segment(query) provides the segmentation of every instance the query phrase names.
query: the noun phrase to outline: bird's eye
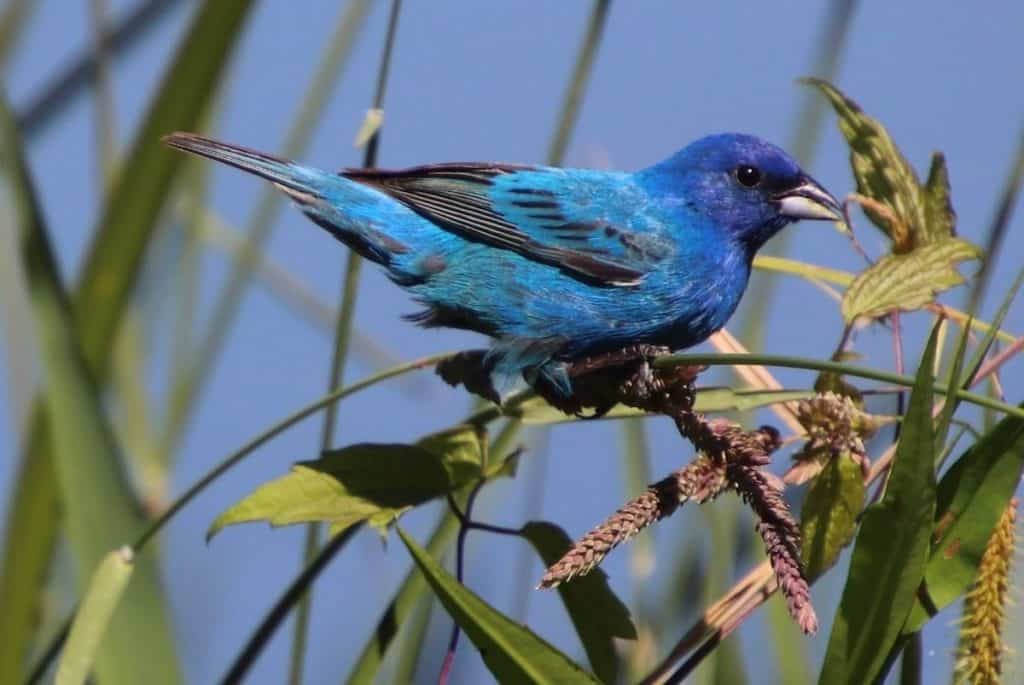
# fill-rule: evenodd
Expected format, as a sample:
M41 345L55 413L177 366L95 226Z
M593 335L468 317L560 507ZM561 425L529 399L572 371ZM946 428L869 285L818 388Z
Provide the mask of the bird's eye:
M745 187L752 188L758 185L762 179L762 175L759 169L750 165L739 165L735 171L735 175L739 183Z

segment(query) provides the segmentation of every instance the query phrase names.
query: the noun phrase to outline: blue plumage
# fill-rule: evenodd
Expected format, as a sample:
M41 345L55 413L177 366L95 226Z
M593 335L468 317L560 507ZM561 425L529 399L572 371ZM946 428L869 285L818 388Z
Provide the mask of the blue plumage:
M840 220L839 204L782 150L753 136L730 133L702 138L659 164L634 173L483 163L430 165L401 171L349 170L331 173L191 134L176 134L165 138L171 146L235 166L275 183L314 221L364 257L381 265L392 280L410 292L426 309L412 318L421 324L475 330L495 339L488 359L498 387L507 387L510 380L541 373L566 394L571 392L564 363L586 356L640 343L677 349L695 345L723 326L734 311L747 284L753 256L764 243L787 224L800 219Z

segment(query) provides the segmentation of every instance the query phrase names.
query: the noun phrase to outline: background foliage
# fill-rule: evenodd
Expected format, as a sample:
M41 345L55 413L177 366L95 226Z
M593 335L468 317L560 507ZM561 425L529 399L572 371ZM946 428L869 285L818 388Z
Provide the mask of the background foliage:
M19 682L44 653L88 585L88 625L73 631L62 673L71 682L89 666L96 632L117 605L94 664L100 682L210 682L251 672L257 682L431 682L443 668L453 615L488 658L463 641L448 667L453 682L480 682L486 671L555 682L596 677L633 682L648 674L701 614L764 556L749 513L732 497L681 511L609 558L602 570L557 592L534 593L543 568L569 541L548 519L576 538L649 484L693 458L665 419L567 423L533 403L508 422L407 361L480 344L471 335L417 331L397 319L412 303L258 184L172 153L158 144L164 132L195 129L327 167L479 158L635 169L712 130L749 130L787 146L837 195L856 191L868 197L853 214L857 239L876 264L871 270L845 237L820 225L798 226L773 243L772 252L798 261L764 260L731 330L748 349L787 357L760 360L799 367L830 358L843 336L877 382L845 376L862 388L914 380L935 315L925 311L864 327L854 319L927 304L934 292L958 282L950 268L982 248L986 258L959 267L973 279L940 299L987 322L996 317L1023 260L1014 192L1024 173L1023 92L1009 87L1021 67L1014 41L1024 10L1009 2L982 15L968 7L850 2L721 7L612 3L408 3L362 0L290 3L7 0L0 15L0 59L5 85L0 283L5 381L0 503L6 513L0 592L0 683ZM877 415L908 413L887 496L865 515L855 545L839 555L862 497L840 459L790 498L827 550L813 594L823 627L813 639L800 636L777 599L769 600L695 670L698 682L805 682L855 680L895 646L907 648L902 678L941 683L953 670L961 598L1020 474L1021 426L964 401L953 424L929 421L931 380L925 372L908 402L887 394L866 396L866 410ZM758 406L808 396L816 374L789 368L713 368L700 382L754 391L707 393L702 401L748 423L800 428L793 417ZM383 545L374 525L349 527L328 542L319 528L233 526L205 545L206 528L245 517L243 497L270 480L307 494L311 485L287 479L320 478L322 507L288 521L385 522L415 503ZM887 581L879 560L901 483L939 523L929 544L925 527L907 525L907 558ZM947 324L933 337L938 381L954 385L978 368L986 331L982 326L956 362L960 327ZM1000 370L1003 386L978 386L975 391L1019 403L1022 363L1011 351L1024 321L1020 304L1007 309L995 350L1011 350ZM146 529L210 468L232 454L240 463L151 537ZM867 121L831 92L846 120L841 132L822 92L794 81L807 73L837 83L877 121ZM311 407L277 438L279 422L334 387L349 398L325 419ZM880 615L864 599L879 585L892 590L910 618ZM450 490L475 519L503 529L464 531L440 495ZM311 604L274 633L306 582L322 570ZM939 615L912 601L912 566L925 578ZM943 151L960 242L950 237L943 169L929 159ZM897 429L889 424L866 444L872 457L887 451ZM934 496L920 482L934 456L945 458ZM931 432L959 443L948 451L919 449ZM1005 642L1020 643L1019 610L1012 609ZM440 432L473 416L490 427ZM433 469L408 471L427 454L439 455ZM765 397L776 381L796 393ZM874 645L851 638L869 624ZM114 550L144 542L142 555ZM1022 672L1011 658L1006 683ZM716 351L740 351L723 337Z

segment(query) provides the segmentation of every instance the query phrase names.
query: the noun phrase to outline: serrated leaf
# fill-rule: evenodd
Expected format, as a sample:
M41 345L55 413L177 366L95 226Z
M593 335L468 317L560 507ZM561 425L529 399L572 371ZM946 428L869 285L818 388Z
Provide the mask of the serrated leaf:
M399 527L399 535L443 606L477 648L487 667L499 683L548 684L554 685L595 684L599 681L538 635L494 609L447 572Z
M833 565L844 547L852 540L857 524L857 518L864 506L865 490L862 468L847 455L841 454L832 458L811 485L801 510L802 557L807 578L812 581Z
M920 197L918 176L900 151L883 125L868 115L854 102L825 80L810 78L802 81L818 88L828 98L839 118L839 126L850 147L850 158L858 193L888 206L897 221L865 205L865 213L893 242L893 253L907 252L915 246L913 235L924 224L924 208Z
M92 670L98 649L127 586L134 570L132 548L126 547L108 554L95 570L71 626L66 643L62 651L55 677L55 685L75 685L86 682Z
M273 526L313 522L328 522L331 536L364 519L377 527L385 526L407 509L458 489L480 475L482 460L481 435L472 426L459 427L429 436L414 444L359 444L328 452L319 460L297 463L289 474L261 486L217 517L208 530L207 539L211 538L227 526L246 522L265 521Z
M904 625L905 635L919 630L935 611L943 609L963 594L974 580L983 551L1000 516L1019 485L1024 468L1024 420L1014 417L1006 417L982 437L955 462L943 477L938 487L933 544L925 574L924 590L927 596L928 610L918 601Z
M637 634L628 609L615 594L608 583L607 575L599 569L595 569L588 574L575 578L570 582L559 585L557 589L587 654L588 660L599 679L605 683L615 683L618 677L619 663L613 638L636 639ZM572 540L562 528L552 523L543 521L530 521L522 528L521 534L534 548L546 566L554 564L571 548Z
M697 397L694 410L706 413L715 413L737 411L747 411L775 404L809 398L815 394L811 390L774 390L734 389L726 387L704 387L697 390ZM509 411L509 415L514 416L527 424L549 424L576 421L577 417L570 416L552 407L541 398L531 398ZM619 404L600 418L605 419L619 419L639 417L646 415L641 410Z
M933 329L918 370L883 498L866 510L852 556L848 575L831 634L818 683L869 683L878 678L915 600L914 596L924 574L929 552L929 541L936 504L934 464L934 432L931 414L933 391L932 369L934 361L937 335Z
M948 237L937 242L929 243L904 254L892 254L885 256L858 276L843 297L842 312L845 322L850 323L861 317L875 318L896 311L912 311L930 304L938 293L964 283L964 278L956 269L956 264L981 256L978 248L964 240Z

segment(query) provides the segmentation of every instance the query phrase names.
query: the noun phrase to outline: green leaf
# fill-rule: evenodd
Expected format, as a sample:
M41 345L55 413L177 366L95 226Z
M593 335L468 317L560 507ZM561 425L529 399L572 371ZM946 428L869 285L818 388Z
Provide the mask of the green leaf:
M924 224L924 209L919 194L920 185L916 173L904 157L882 124L862 111L860 107L828 82L820 79L809 78L802 81L820 89L831 103L839 118L839 126L850 147L850 160L857 186L858 193L882 204L889 212L870 206L864 206L865 213L893 242L893 253L904 253L915 247L914 232Z
M399 527L398 533L418 566L446 610L478 649L487 667L500 683L568 685L576 683L599 683L596 679L547 642L525 627L506 617L481 599L448 573Z
M115 610L124 593L133 572L133 552L128 546L107 555L95 571L74 618L57 670L55 680L56 685L75 685L86 682L89 675L101 641L105 634Z
M715 413L751 410L774 404L809 398L816 394L809 390L775 390L735 389L724 387L703 387L697 389L697 398L694 409L706 413ZM530 425L560 423L576 421L578 417L570 416L552 407L540 397L534 397L508 410L507 414L515 417ZM619 404L600 418L607 419L620 419L646 416L641 410Z
M855 279L843 298L842 311L847 324L861 317L876 317L898 310L914 310L932 302L937 294L965 282L955 268L960 262L981 257L980 251L968 242L955 238L955 214L952 207L949 178L944 157L939 153L933 155L928 178L924 186L883 126L832 85L820 79L805 79L824 93L838 114L840 128L850 147L850 160L858 191L857 198L865 213L892 241L892 254L883 258Z
M43 370L45 400L52 428L54 464L67 522L66 528L79 588L84 589L95 569L109 549L134 536L141 526L140 516L121 467L119 449L104 412L104 407L77 341L68 299L11 114L0 94L0 156L2 191L13 205L18 246L32 307ZM178 682L179 676L170 626L154 558L145 555L139 559L138 580L128 591L130 595L110 625L110 637L98 654L96 671L104 683ZM23 653L18 652L16 664L20 665ZM158 674L153 676L154 665L159 665Z
M896 310L909 311L919 309L931 303L939 293L964 283L964 277L955 269L958 263L980 257L980 252L976 246L957 238L947 237L902 254L891 254L884 257L860 274L846 292L842 302L842 314L848 324L861 317L876 318Z
M880 674L887 657L914 602L914 595L924 574L929 551L929 540L936 504L934 464L934 433L931 412L933 389L932 371L938 332L933 329L917 373L896 452L882 499L866 510L852 556L847 580L835 619L819 681L828 684L873 682Z
M857 527L857 519L864 505L865 489L861 467L845 454L833 456L810 487L801 511L802 555L806 577L813 581L833 565L844 547L852 540Z
M636 639L637 634L627 607L621 602L608 584L607 574L597 568L588 574L558 586L558 591L586 652L591 665L599 679L605 683L615 683L618 677L619 663L613 638ZM522 528L521 534L534 547L546 566L554 564L571 548L572 540L563 529L552 523L541 521L530 521Z
M289 474L265 484L218 516L206 534L209 540L226 526L247 522L265 521L274 526L314 522L331 523L330 534L334 535L357 522L366 521L375 526L384 527L409 508L454 491L480 476L482 463L481 435L471 426L459 426L454 429L426 437L414 445L398 444L359 444L328 452L319 460L297 463Z
M955 213L952 206L949 175L944 156L940 151L933 154L928 177L923 189L924 216L925 220L921 228L921 238L923 243L931 243L940 241L955 234Z
M168 131L193 129L208 104L250 7L254 4L251 0L225 0L205 3L196 12L125 159L114 196L109 196L89 253L80 286L73 299L78 332L89 369L100 386L105 382L112 338L143 263L145 248L155 229L157 211L164 200L181 159L160 146L159 137ZM29 588L38 588L45 575L59 527L60 502L52 448L53 440L40 402L34 405L8 522L12 522L5 539L13 552L3 554L3 574L0 583L0 636L0 683L18 680L37 621L42 596ZM161 662L150 661L150 670L160 671Z
M400 630L406 625L413 611L428 589L426 581L417 568L413 567L409 571L368 635L359 657L355 660L345 681L345 685L372 685L388 652ZM448 510L443 513L427 544L427 552L432 557L440 557L455 539L460 526L457 518Z
M920 629L934 611L943 609L963 594L974 580L982 554L1000 516L1019 485L1024 468L1024 420L1008 416L983 436L952 465L939 483L932 549L925 573L925 590L929 607L916 603L903 631L908 634Z

